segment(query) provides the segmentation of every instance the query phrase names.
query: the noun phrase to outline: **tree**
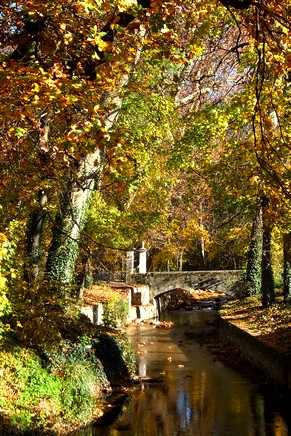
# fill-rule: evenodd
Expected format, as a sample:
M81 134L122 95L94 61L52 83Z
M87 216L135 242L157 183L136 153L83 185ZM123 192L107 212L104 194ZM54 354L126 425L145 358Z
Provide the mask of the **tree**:
M269 217L268 215L270 203L270 199L264 196L262 198L262 208L263 212L262 216L263 226L262 249L262 304L264 308L275 302L274 286L274 282L272 266L271 243L271 237L272 231Z
M259 294L261 292L262 270L262 208L261 201L258 205L257 210L253 219L252 228L250 236L249 250L247 259L246 278L246 287L245 294L246 296L255 295Z
M87 2L45 3L37 1L13 3L5 2L1 5L1 78L5 91L2 96L1 123L4 140L1 147L9 151L13 142L16 152L22 149L23 161L39 162L29 187L37 186L48 195L47 215L55 222L52 242L47 264L47 272L65 281L71 281L86 209L96 180L102 167L100 159L108 142L106 138L120 106L122 91L127 84L131 66L142 43L135 29L144 28L147 33L143 48L154 57L167 56L177 61L188 62L183 47L188 35L189 48L187 55L194 59L203 45L202 36L205 30L216 33L215 25L224 19L226 23L238 28L240 35L248 34L254 41L252 46L259 59L256 69L258 78L266 77L264 66L269 60L275 61L281 75L280 68L285 68L285 59L277 59L278 42L269 37L268 29L280 33L282 48L288 41L287 6L281 5L258 3L230 1L221 2L227 9L210 1L190 5L182 1L170 2L140 0L136 3L117 1L111 4ZM269 44L269 57L262 57L261 43L257 33L261 28L265 36L264 45ZM261 101L260 85L263 80L256 80L256 115ZM66 266L59 261L67 246L71 250L70 261ZM240 56L239 50L243 43L240 36L232 51ZM30 195L27 199L28 210L37 200ZM47 128L47 144L41 141ZM33 149L34 159L30 159L30 153ZM49 177L43 178L42 171ZM74 217L69 216L73 209ZM15 103L6 105L7 101Z
M291 236L290 231L289 233L285 233L283 236L283 242L284 264L284 277L283 290L284 300L287 304L288 303L290 302L291 292Z

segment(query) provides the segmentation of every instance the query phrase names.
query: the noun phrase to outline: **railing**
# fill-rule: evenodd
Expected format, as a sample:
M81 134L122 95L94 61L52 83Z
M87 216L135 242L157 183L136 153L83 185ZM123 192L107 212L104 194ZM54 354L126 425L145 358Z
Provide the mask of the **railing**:
M116 272L108 271L96 271L94 275L94 280L97 281L112 281L117 282L115 281L125 282L126 278L126 273L122 271L114 271Z

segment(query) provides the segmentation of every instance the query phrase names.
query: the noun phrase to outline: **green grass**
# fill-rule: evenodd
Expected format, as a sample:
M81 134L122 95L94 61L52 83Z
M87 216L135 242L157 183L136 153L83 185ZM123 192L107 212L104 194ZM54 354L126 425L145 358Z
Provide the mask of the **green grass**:
M43 361L34 351L18 347L11 351L5 351L1 353L0 374L0 388L1 392L0 403L1 414L7 426L19 432L52 428L57 428L60 424L71 426L85 424L91 421L93 411L96 405L96 400L99 388L105 385L106 377L102 370L101 363L94 359L89 360L87 355L73 355L73 353L55 353L55 357L59 357L58 361L50 357L50 365L44 366Z

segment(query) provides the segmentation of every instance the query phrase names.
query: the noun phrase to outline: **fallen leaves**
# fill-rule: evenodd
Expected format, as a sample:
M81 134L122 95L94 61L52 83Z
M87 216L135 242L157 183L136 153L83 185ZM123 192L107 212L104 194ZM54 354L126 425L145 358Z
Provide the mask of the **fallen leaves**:
M161 328L168 329L172 328L173 324L173 322L167 322L163 321L165 322L159 322L156 326L156 328Z
M283 303L282 299L278 298L276 303L267 308L262 308L260 296L255 296L242 300L233 300L224 305L220 311L221 317L232 323L250 334L259 338L266 343L276 348L287 355L291 355L291 307Z

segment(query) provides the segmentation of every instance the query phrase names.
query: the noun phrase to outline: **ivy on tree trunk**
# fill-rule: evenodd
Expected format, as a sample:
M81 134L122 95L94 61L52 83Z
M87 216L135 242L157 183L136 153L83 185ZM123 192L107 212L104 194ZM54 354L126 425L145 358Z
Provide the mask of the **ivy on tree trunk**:
M246 284L245 295L246 297L252 295L259 294L261 289L262 262L262 207L260 203L253 219L248 254L246 274Z
M270 205L270 201L267 197L263 197L262 200L263 215L262 213L263 221L263 230L262 253L262 286L261 290L262 294L262 303L263 307L267 307L275 302L274 280L273 273L272 264L271 241L271 236L272 232L271 227L268 221L268 209Z
M291 300L291 232L290 232L283 235L283 243L284 265L284 280L283 289L284 301L286 302L290 302Z
M59 210L54 223L53 236L51 245L49 250L46 268L46 273L49 279L53 279L70 285L74 280L75 266L79 251L79 243L80 235L85 223L85 216L98 173L98 167L95 162L100 162L100 152L99 150L89 155L81 161L77 174L77 178L69 182L67 188L61 195Z

